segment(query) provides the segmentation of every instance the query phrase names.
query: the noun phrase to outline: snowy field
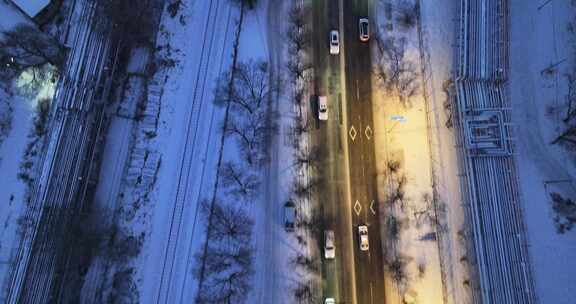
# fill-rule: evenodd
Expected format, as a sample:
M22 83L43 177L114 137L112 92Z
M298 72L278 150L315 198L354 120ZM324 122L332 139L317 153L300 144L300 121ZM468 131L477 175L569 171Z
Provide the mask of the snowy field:
M551 142L561 131L561 118L566 108L565 99L568 89L565 74L571 72L576 64L574 54L575 33L568 31L568 26L574 19L576 9L570 1L553 1L540 7L545 1L534 1L512 0L510 10L510 96L513 102L514 120L517 132L517 159L524 212L528 231L529 251L534 273L536 289L540 303L552 303L565 304L574 303L574 288L576 281L574 274L576 267L576 232L572 230L560 235L556 230L553 219L554 214L549 193L557 192L571 199L576 198L575 183L576 172L574 151L567 151ZM560 111L549 110L554 107L559 107ZM549 74L543 71L551 67Z

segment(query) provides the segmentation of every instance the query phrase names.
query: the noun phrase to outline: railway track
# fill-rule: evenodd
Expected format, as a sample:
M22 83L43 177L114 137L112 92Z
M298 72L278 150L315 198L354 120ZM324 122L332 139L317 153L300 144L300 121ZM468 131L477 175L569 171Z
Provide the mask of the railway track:
M222 0L210 0L206 17L205 27L202 40L199 63L192 94L192 106L187 120L187 127L184 139L184 144L176 186L173 208L170 220L168 237L163 256L162 267L160 278L160 282L156 296L155 303L179 303L183 301L187 279L190 273L188 269L188 263L194 251L193 238L197 227L200 196L205 177L206 161L202 167L199 175L200 180L194 180L198 175L192 176L196 168L193 168L194 160L198 160L197 154L202 153L202 149L206 149L202 155L205 160L209 151L204 142L198 143L199 138L202 138L201 129L206 126L199 126L204 111L209 111L210 119L210 129L206 143L210 142L214 117L213 104L205 98L207 88L211 88L207 84L209 71L214 59L220 59L220 71L222 67L225 50L221 52L220 58L212 56L215 52L216 37L215 33L220 21L219 16L223 7L227 8L226 32L231 19L230 8L222 4ZM190 202L197 203L192 227L184 225L185 215L185 210ZM182 233L186 229L190 229L192 233L186 244L180 244L183 240ZM182 260L178 259L181 246L186 249ZM174 283L174 278L179 277L181 273L184 277ZM187 267L177 267L183 263ZM196 190L196 185L200 185Z

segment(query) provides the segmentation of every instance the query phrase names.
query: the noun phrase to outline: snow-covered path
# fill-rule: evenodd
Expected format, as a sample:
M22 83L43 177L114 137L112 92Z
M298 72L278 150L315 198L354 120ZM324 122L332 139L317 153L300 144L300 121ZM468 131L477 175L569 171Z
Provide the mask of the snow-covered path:
M26 209L25 198L26 185L17 177L20 170L20 166L23 158L26 146L29 141L28 135L31 130L32 124L32 104L24 98L17 97L12 97L11 103L13 108L12 130L0 146L0 184L3 190L0 193L0 285L2 292L7 285L10 272L10 266L13 261L14 248L18 248L18 219ZM1 303L5 301L1 296L0 298Z

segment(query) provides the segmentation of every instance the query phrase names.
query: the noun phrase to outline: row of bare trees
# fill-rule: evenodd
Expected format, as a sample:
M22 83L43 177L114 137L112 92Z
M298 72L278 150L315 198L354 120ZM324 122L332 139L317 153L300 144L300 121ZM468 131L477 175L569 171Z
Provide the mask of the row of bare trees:
M246 207L256 199L263 180L259 174L262 166L267 160L267 152L268 140L277 127L270 119L270 101L279 90L271 79L270 68L267 62L250 60L245 62L234 62L232 68L220 77L214 93L214 102L216 106L226 108L226 119L223 125L224 138L229 140L240 153L239 159L229 159L219 163L216 197L203 203L204 214L208 219L206 223L207 237L204 250L196 255L197 265L196 274L200 282L196 303L202 304L221 303L245 303L252 288L251 281L254 272L253 268L254 250L252 243L252 234L254 223L246 211ZM250 7L256 1L249 1L241 5ZM235 55L236 59L238 43L235 44Z
M276 124L267 120L268 111L270 111L269 102L271 97L278 91L278 87L270 80L268 63L264 61L251 61L238 63L234 70L226 73L222 76L215 91L215 104L223 107L229 105L230 115L224 129L225 135L235 139L241 152L242 159L250 166L257 166L262 164L266 161L267 149L266 140L270 134L276 130ZM232 79L232 85L228 84L228 79Z
M254 249L251 241L253 225L253 221L243 208L245 207L218 200L212 204L204 202L202 206L203 213L207 216L212 213L213 221L205 229L209 229L206 254L197 254L198 265L204 265L202 281L195 303L201 304L232 303L244 303L251 289L250 280L253 274L253 259ZM197 268L195 274L200 275L201 269Z
M309 23L311 10L299 2L294 2L288 13L288 27L286 33L288 45L288 57L286 67L291 89L291 101L296 111L292 127L293 169L299 173L295 176L291 191L291 200L295 202L299 213L296 220L297 230L294 236L302 247L315 248L308 243L310 236L318 236L322 234L322 217L319 209L310 207L310 199L320 184L320 178L310 174L310 169L317 168L320 161L321 151L316 147L309 147L304 144L304 138L311 129L313 124L303 110L307 87L311 76L312 63L311 52L312 33ZM321 261L317 253L313 250L301 250L289 261L289 267L296 270L300 275L301 279L294 282L291 290L295 303L309 304L322 302L318 289L317 278L320 274Z

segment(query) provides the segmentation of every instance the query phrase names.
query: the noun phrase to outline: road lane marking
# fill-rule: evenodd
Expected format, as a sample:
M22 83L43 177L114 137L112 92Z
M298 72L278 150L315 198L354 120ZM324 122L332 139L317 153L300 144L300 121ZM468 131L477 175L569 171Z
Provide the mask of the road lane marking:
M369 127L371 126L367 126L364 133L368 140L370 140L373 133L371 128Z
M373 215L376 215L376 213L374 209L373 210L373 206L375 202L373 199L370 204L370 207L369 208Z
M374 302L373 295L373 286L371 281L370 283L370 290L371 304L375 303Z
M357 136L357 132L354 127L355 126L351 126L351 127L348 133L352 140L353 141L354 141L356 136Z
M353 208L357 215L358 216L359 216L361 211L362 207L358 200L356 200L356 201Z

